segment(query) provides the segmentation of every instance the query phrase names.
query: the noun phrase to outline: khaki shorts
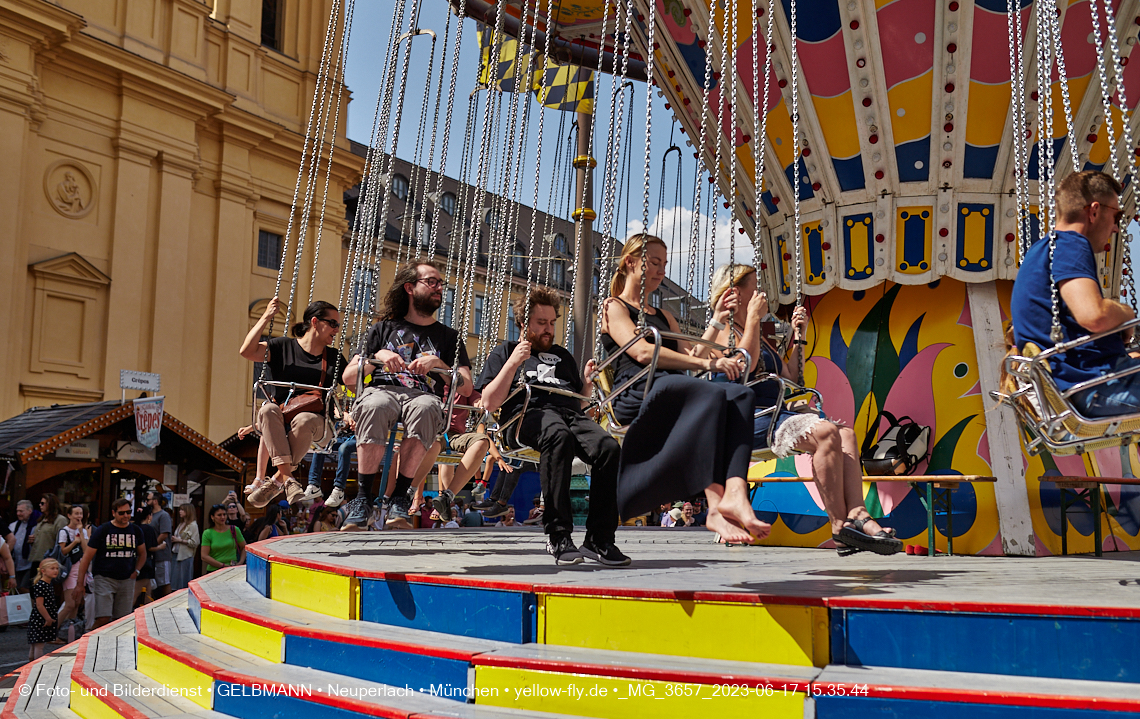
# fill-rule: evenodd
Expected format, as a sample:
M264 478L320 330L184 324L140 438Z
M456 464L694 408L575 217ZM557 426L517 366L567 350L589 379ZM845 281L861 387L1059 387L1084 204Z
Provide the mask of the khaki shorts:
M459 454L464 453L473 445L482 440L489 440L489 438L485 433L479 432L470 432L453 436L449 436L449 447L452 452Z
M93 576L93 591L95 599L94 614L96 618L108 617L116 619L126 616L132 612L135 593L135 580L130 578L119 580L97 575Z
M434 394L415 389L398 386L386 385L366 388L354 405L353 416L357 425L356 435L358 444L387 444L390 431L397 421L402 421L404 428L404 437L418 439L427 450L444 428L442 400Z

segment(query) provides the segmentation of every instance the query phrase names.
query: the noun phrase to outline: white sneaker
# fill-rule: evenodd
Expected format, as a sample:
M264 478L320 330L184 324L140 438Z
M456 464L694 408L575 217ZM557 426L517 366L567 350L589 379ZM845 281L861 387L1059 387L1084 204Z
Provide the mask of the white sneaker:
M303 496L301 499L302 502L311 502L324 497L320 487L311 484L307 486Z
M342 489L334 487L328 498L325 502L325 506L333 508L337 508L343 504L345 500L345 495Z

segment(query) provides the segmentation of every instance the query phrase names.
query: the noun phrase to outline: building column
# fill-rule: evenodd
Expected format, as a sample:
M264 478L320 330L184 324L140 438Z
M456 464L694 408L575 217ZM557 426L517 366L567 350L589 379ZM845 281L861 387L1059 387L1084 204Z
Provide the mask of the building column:
M183 384L183 367L187 344L197 339L182 336L186 315L188 266L193 183L191 179L198 163L164 150L161 156L158 212L153 321L154 332L151 341L151 371L162 374L163 393L167 398L167 411L177 416L182 405L182 392L205 392L206 388Z
M28 334L20 328L24 322L25 291L28 281L26 242L21 236L20 228L24 207L22 190L25 184L25 167L30 139L27 114L0 110L0 156L9 159L0 175L0 237L11 238L14 251L10 256L0 257L0 284L7 289L8 300L5 304L11 310L22 309L0 313L0 335L11 338L18 342ZM10 351L0 354L0 376L9 378L0 395L1 407L16 407L19 402L19 379L24 368L20 366L19 358L26 357L26 351L21 353Z
M108 328L114 328L115 342L108 342L106 349L105 379L103 385L104 399L112 399L120 397L119 370L149 371L150 367L143 346L144 326L149 320L144 311L148 304L145 294L147 229L152 164L157 155L156 150L119 137L113 140L115 152L114 197L112 244L109 274L113 279L109 288L108 307Z

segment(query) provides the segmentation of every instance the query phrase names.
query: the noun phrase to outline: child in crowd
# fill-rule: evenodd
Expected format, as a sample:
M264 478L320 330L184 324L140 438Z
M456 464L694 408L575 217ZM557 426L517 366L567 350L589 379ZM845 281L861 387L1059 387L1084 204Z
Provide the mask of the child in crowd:
M28 641L30 647L29 660L37 659L44 654L45 643L55 640L58 629L57 623L59 606L52 582L58 577L60 570L59 564L55 559L45 558L39 563L32 589L31 596L35 603L27 625Z

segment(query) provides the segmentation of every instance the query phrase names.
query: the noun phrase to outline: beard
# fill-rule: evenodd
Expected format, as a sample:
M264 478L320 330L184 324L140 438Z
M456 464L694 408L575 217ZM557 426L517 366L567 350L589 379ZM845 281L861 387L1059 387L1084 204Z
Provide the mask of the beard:
M412 305L418 313L425 315L432 315L438 310L442 302L442 297L437 297L433 294L424 295L412 294Z
M554 343L554 338L553 334L545 334L538 335L531 333L528 339L531 343L534 349L538 351L549 351Z

